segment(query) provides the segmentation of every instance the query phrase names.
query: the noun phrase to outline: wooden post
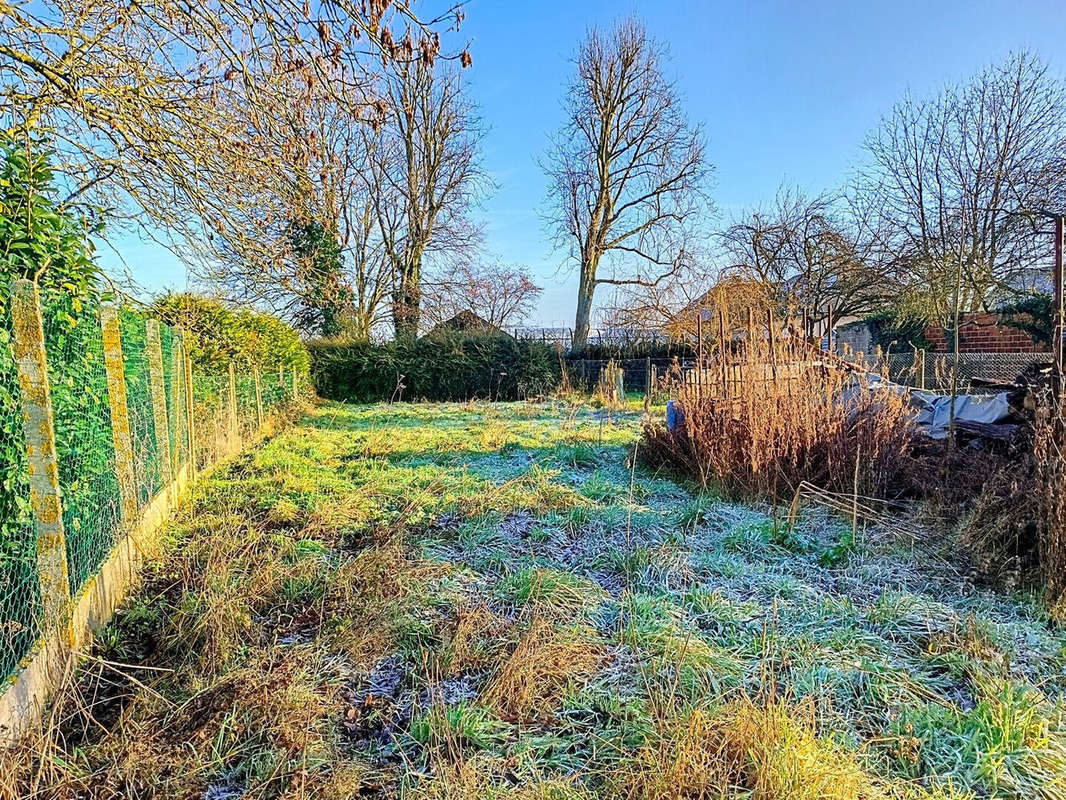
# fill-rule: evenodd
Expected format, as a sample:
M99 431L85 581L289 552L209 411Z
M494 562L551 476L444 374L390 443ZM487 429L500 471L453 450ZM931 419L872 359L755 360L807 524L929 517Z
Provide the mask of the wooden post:
M697 397L702 397L704 352L703 349L703 341L702 320L703 310L698 310L696 331L697 341L697 373L696 377Z
M1064 217L1060 215L1054 218L1054 258L1053 279L1054 289L1053 352L1058 378L1058 387L1060 396L1059 415L1061 417L1063 391L1066 386L1066 337L1066 291L1064 287L1064 268L1063 264L1064 236Z
M159 321L149 318L146 322L146 338L149 369L149 385L158 458L160 463L160 476L164 487L173 480L174 472L170 446L169 428L167 414L166 395Z
M297 371L294 366L291 370L291 380L292 400L295 402L297 396L298 386L298 380Z
M257 428L262 429L264 418L260 373L257 365L253 369L253 374L255 390L257 423Z
M193 379L191 361L187 352L187 348L183 347L183 369L185 385L185 411L188 436L190 476L194 481L197 473L196 454L196 439L194 421Z
M46 626L59 620L70 599L70 589L54 427L43 329L37 287L31 280L18 279L13 282L11 298L13 337L13 352L18 372L31 508L33 512L36 535L37 567L43 621Z
M652 373L651 356L645 356L645 379L646 387L644 407L645 413L649 412L652 401L652 393L654 388L652 380Z
M724 311L720 308L718 312L718 323L719 351L721 363L721 377L722 381L723 397L727 398L730 395L728 381L728 368L726 359L727 345L725 338L725 328Z
M137 520L139 501L132 442L118 311L113 305L101 305L100 314L112 433L115 455L115 470L118 483L122 522L128 527L132 527Z
M776 371L776 339L773 313L772 309L767 309L768 342L769 346L769 352L771 367L771 372L772 380L776 383L777 372Z
M235 364L230 360L228 374L228 389L227 404L228 430L230 441L227 446L231 448L236 446L238 431L238 411Z

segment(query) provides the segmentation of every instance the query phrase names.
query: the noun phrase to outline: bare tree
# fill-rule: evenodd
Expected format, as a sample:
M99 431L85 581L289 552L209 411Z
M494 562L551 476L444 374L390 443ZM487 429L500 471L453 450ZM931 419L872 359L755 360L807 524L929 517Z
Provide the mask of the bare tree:
M366 118L329 93L278 106L252 145L262 150L261 162L272 164L254 190L254 201L246 216L231 215L229 224L212 233L213 256L200 275L226 291L230 299L267 304L309 333L367 338L382 318L391 284L391 267L383 248L376 217L380 193L390 191L373 165L380 156L383 121Z
M881 220L870 229L877 247L908 289L908 295L930 317L946 320L960 311L986 309L1005 296L1038 283L1049 262L1049 237L1034 237L1034 213L1043 208L1063 210L1066 199L1066 88L1039 59L1023 51L979 73L966 83L948 87L929 100L902 99L865 144L872 162L862 172L853 193L857 202L877 212Z
M469 219L470 208L486 182L477 158L482 132L474 107L463 92L459 74L453 70L435 68L425 60L397 63L387 80L388 111L383 126L384 138L368 174L379 187L375 195L375 210L382 246L392 268L392 302L396 337L412 337L418 335L422 293L423 270L426 259L462 258L479 241L480 231Z
M259 239L258 230L277 224L270 206L257 208L265 187L272 187L287 170L288 150L275 148L274 116L277 110L329 93L358 111L383 113L376 77L381 65L405 61L433 62L441 53L438 29L462 17L457 6L430 20L420 20L405 3L338 0L312 5L304 0L210 0L186 4L158 0L130 3L113 0L44 0L32 3L4 3L0 23L0 121L7 136L44 138L59 152L59 168L71 196L108 207L111 217L131 220L187 243L200 244L211 231L234 241ZM455 57L469 62L465 51Z
M675 85L663 75L662 64L663 47L648 37L642 23L626 19L607 33L591 29L576 58L577 76L567 89L567 122L553 140L544 167L550 179L549 221L559 241L568 245L580 269L573 345L580 347L587 343L594 293L598 284L654 286L689 261L698 217L707 208L702 186L708 171L701 132L685 119Z
M471 311L496 328L514 327L524 322L532 312L543 289L534 282L525 268L493 260L486 264L467 262L449 268L434 276L427 285L423 315L426 328L447 320L462 311Z
M898 293L898 286L882 268L880 260L867 251L869 239L859 234L865 229L861 220L840 204L839 199L826 195L808 197L798 190L781 188L771 208L742 214L718 236L726 274L740 277L769 287L782 308L806 308L816 322L832 305L837 316L860 315L875 311Z

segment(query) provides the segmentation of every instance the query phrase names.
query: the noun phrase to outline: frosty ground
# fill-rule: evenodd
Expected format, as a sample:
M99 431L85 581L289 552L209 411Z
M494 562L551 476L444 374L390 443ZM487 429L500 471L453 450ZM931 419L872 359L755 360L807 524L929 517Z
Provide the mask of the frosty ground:
M852 546L848 521L808 508L791 529L783 511L726 500L639 464L640 409L610 410L556 402L506 404L320 405L279 435L208 477L185 515L170 527L165 553L150 565L145 585L110 628L56 712L49 745L12 769L29 796L167 797L694 798L1066 797L1066 634L1052 627L1035 598L1008 595L975 582L947 537L918 538L886 527L866 529Z

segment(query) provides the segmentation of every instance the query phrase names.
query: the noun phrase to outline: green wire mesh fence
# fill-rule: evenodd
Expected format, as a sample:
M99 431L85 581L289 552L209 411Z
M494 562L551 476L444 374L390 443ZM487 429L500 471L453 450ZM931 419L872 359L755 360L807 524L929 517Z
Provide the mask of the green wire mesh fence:
M73 317L65 309L46 307L42 311L45 345L54 421L71 594L76 593L101 564L115 544L120 512L102 334L97 317L88 313Z
M36 537L31 508L20 401L19 381L12 345L12 324L9 304L5 303L0 316L0 437L0 675L7 676L15 669L21 657L29 650L40 631L40 589L37 572L36 551Z
M234 452L259 430L263 416L293 400L292 373L264 372L257 392L257 371L246 366L220 373L189 370L183 333L125 306L118 315L125 392L137 509L141 512L189 462L192 452L199 470ZM74 308L61 299L44 298L40 308L53 420L70 594L74 597L108 558L125 531L117 470L105 344L98 307ZM46 628L38 563L36 522L30 497L25 437L22 416L24 402L13 345L14 332L8 293L0 292L0 679L13 676ZM109 355L113 374L118 359ZM187 395L191 377L191 402Z

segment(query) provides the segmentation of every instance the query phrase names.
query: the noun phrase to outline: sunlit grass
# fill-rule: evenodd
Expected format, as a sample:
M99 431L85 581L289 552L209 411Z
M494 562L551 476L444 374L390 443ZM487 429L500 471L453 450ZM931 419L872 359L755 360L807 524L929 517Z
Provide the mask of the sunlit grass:
M915 560L888 532L868 531L853 549L838 551L841 523L811 511L791 530L771 508L739 505L631 464L641 417L639 403L617 410L554 402L502 404L320 405L298 424L208 478L188 513L167 531L167 553L148 567L145 585L101 638L98 659L131 667L88 667L56 717L59 724L23 758L5 760L0 785L56 787L50 796L226 797L589 798L803 798L955 800L971 796L1064 798L1066 638L1030 600L975 588L945 565Z

